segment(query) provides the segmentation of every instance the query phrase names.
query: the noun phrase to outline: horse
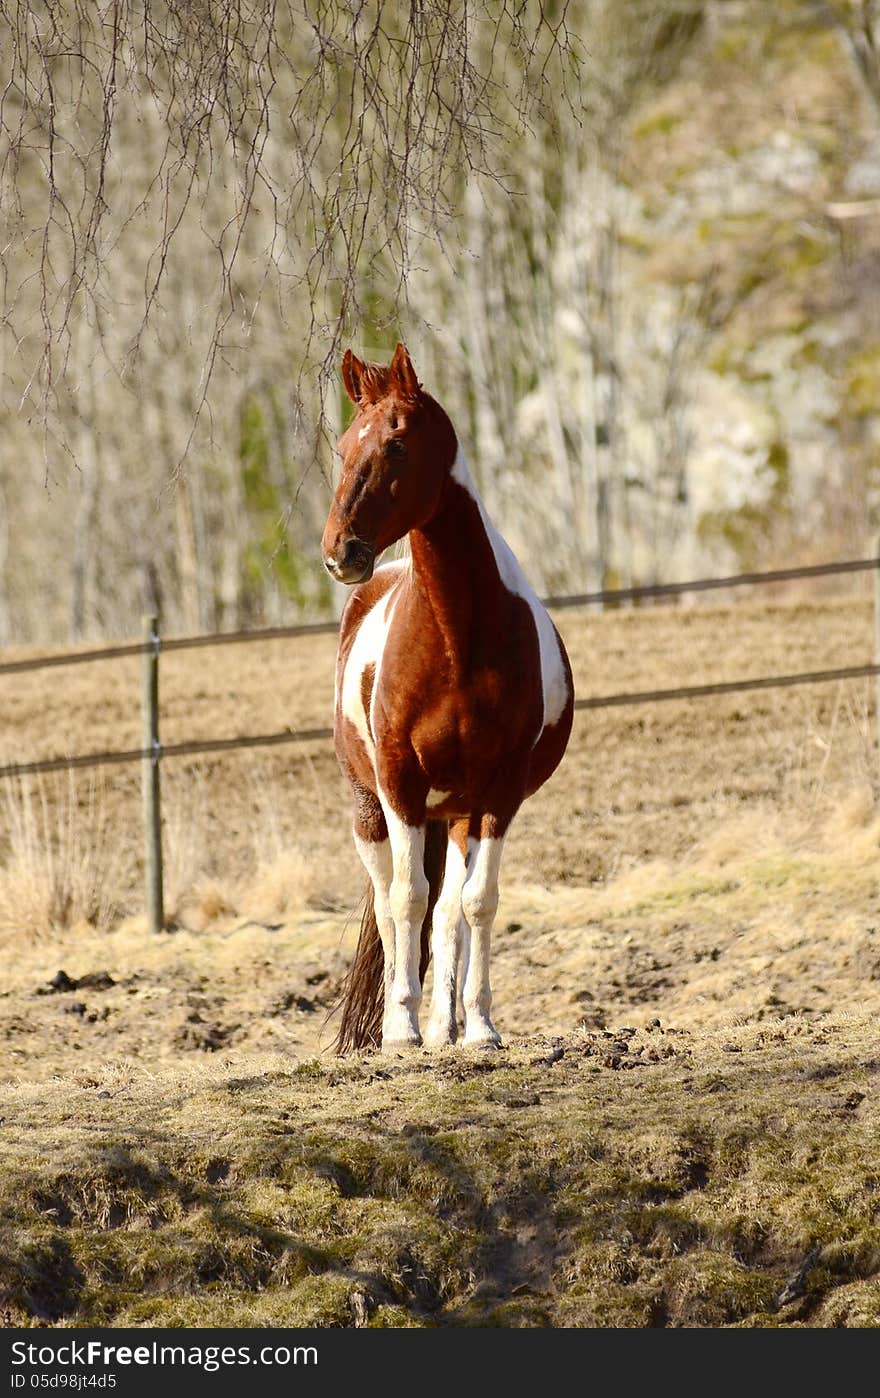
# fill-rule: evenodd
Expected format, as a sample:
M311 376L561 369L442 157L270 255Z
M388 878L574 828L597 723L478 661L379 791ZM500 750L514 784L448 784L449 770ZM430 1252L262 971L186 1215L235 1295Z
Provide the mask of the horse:
M433 993L424 1042L436 1049L456 1042L459 969L464 1022L463 1047L501 1048L501 1037L492 1023L489 955L504 840L520 804L544 784L561 761L571 731L574 696L570 664L561 638L509 547L488 517L445 409L420 384L405 345L398 344L389 365L365 362L346 349L341 378L357 412L337 443L342 469L321 540L322 561L332 578L353 588L341 616L335 681L334 740L338 762L352 790L354 844L370 879L360 935L342 993L336 1051L413 1048L421 1044L419 1013L425 971L433 956ZM406 536L409 556L376 567L378 555Z

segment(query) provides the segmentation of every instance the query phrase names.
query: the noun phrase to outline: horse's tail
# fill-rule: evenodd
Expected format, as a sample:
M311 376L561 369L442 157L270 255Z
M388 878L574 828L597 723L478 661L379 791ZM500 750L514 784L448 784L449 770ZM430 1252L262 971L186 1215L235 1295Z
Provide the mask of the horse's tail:
M367 891L359 938L353 960L344 980L340 1003L341 1015L339 1029L333 1046L337 1054L342 1055L362 1049L380 1048L384 1000L384 955L375 914L373 886L370 882ZM429 885L428 904L421 930L419 975L422 983L430 960L430 931L433 911L442 883L449 829L445 821L431 821L426 826L424 866Z

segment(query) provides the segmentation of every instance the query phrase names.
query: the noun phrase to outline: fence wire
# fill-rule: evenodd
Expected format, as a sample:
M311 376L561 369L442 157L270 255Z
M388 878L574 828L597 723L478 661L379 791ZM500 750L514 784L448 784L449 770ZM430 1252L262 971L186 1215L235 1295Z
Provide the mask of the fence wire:
M110 751L0 766L0 780L58 771L186 756L207 755L231 751L327 740L334 735L331 726L238 737L183 741L172 744L157 744L154 748ZM880 674L880 663L834 669L657 690L622 693L576 699L573 708L578 711L708 697L753 691L876 677Z
M859 560L850 560L771 571L746 573L719 578L694 580L678 583L666 583L643 585L627 588L545 598L544 605L554 610L600 603L612 605L619 602L647 600L713 590L787 582L799 579L877 570L880 565L880 558Z
M112 750L8 764L0 767L0 780L52 772L149 761L326 740L333 736L331 726L233 737L185 741L126 750ZM42 670L159 652L336 633L337 622L318 622L116 645L90 650L0 663L0 675ZM543 603L553 610L601 603L606 604L678 596L686 593L785 582L798 579L870 571L880 569L880 558L871 558L676 583L650 585L546 598ZM729 694L880 676L880 663L787 675L586 697L574 700L575 711L695 699Z
M799 579L872 571L880 569L880 558L841 561L773 571L747 573L712 579L699 579L678 583L664 583L543 598L545 606L553 610L600 604L612 606L622 602L648 600L713 590L788 582ZM194 636L159 639L159 649L167 653L184 650L336 633L339 627L336 620L226 632L206 633ZM0 675L15 674L137 656L153 649L151 643L133 642L93 649L14 661L0 662Z

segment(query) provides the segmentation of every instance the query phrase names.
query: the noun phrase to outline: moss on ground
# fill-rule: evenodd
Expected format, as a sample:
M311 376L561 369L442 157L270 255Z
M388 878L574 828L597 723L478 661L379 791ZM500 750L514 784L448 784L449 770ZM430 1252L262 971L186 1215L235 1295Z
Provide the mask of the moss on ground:
M790 1019L699 1035L661 1029L569 1035L556 1062L540 1040L524 1041L491 1058L452 1052L290 1067L258 1060L206 1065L196 1077L130 1078L109 1100L68 1082L14 1088L2 1124L0 1302L17 1324L150 1325L689 1327L876 1324L880 1310L880 1139L875 1087L879 1064L870 1021L811 1022Z

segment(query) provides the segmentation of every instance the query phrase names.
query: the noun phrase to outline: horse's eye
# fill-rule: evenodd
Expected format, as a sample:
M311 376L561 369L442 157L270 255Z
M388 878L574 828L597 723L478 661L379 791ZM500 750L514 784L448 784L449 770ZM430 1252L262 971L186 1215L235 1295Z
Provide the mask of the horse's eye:
M406 451L405 445L399 438L391 438L386 444L385 449L386 455L390 457L400 457L404 456Z

